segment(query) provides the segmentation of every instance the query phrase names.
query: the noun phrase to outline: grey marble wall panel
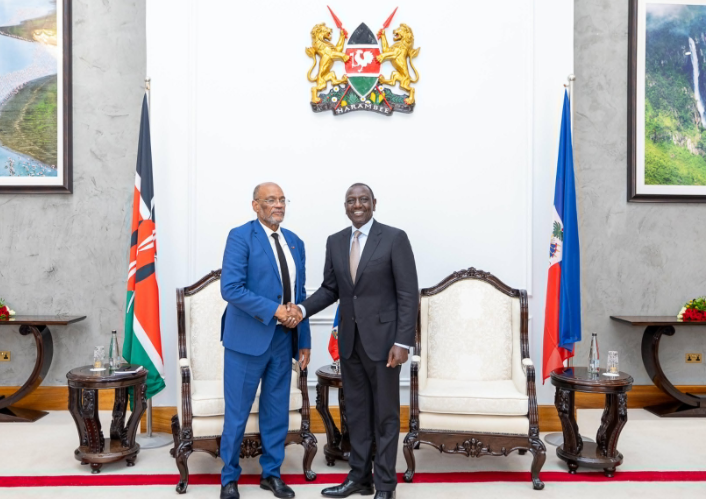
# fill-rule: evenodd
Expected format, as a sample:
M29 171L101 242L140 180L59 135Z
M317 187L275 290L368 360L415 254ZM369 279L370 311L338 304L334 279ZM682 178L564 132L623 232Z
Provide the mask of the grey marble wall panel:
M54 361L44 385L66 385L65 375L71 368L89 363L94 345L109 345L111 329L117 329L122 339L126 290L126 279L132 195L146 64L145 7L143 1L111 0L73 0L74 191L73 195L0 195L0 293L19 314L85 314L88 320L68 327L53 327ZM0 331L0 350L10 350L13 354L11 363L0 363L0 385L19 385L29 376L36 355L33 338L19 336L16 328L2 327Z
M628 0L575 0L575 109L574 138L582 260L583 342L577 349L576 365L586 365L591 331L598 333L600 350L604 360L609 349L619 351L621 369L632 374L638 384L651 384L643 365L640 352L642 328L621 325L610 320L609 315L675 315L686 300L706 293L706 204L641 204L626 202L627 162L627 63ZM675 337L664 337L661 346L661 357L665 370L674 382L684 384L706 384L706 364L684 364L686 351L706 352L706 327L700 328L678 328Z

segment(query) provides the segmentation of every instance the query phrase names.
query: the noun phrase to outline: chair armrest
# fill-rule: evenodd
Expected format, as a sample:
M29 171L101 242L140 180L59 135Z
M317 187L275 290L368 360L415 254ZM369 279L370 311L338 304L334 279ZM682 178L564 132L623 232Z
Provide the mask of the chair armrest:
M182 431L186 430L191 431L192 419L193 418L191 400L191 372L190 367L188 364L188 359L181 358L180 361L181 387L182 419L181 423ZM181 361L186 361L187 365L183 365Z
M527 376L528 368L529 367L534 365L533 361L529 358L525 358L523 359L522 360L522 368L525 375L526 376Z

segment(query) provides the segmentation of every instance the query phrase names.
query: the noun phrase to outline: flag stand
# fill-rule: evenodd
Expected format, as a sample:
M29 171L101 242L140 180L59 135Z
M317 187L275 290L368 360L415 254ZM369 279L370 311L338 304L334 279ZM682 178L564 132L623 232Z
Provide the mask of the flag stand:
M568 90L570 109L571 137L572 143L573 145L574 114L573 91L576 78L575 74L570 74L567 78L568 83L563 84ZM554 432L552 433L548 433L544 438L544 442L550 445L558 447L564 443L563 432ZM566 367L569 368L573 367L573 356L566 360ZM595 441L582 435L581 438L584 442L593 442Z
M139 444L141 449L147 449L158 448L166 446L173 442L173 436L166 433L153 433L152 428L153 415L152 398L147 400L146 421L146 433L141 433L137 435L136 440ZM145 90L147 94L148 108L148 113L151 113L151 78L145 78Z
M166 433L153 433L152 428L152 400L151 398L147 400L146 423L146 433L141 433L137 435L136 440L139 444L141 449L147 449L158 448L166 446L173 442L173 436Z

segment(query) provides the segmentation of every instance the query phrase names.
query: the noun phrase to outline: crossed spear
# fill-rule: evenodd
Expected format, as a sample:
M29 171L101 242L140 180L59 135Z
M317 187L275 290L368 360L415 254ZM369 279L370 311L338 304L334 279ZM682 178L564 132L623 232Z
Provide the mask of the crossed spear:
M348 34L339 18L335 14L329 6L327 6L338 29L343 33L345 38L348 39ZM388 28L392 21L392 20L398 9L397 6L392 13L383 24L382 28L378 32L377 37L378 41L381 37L384 30ZM349 83L346 89L340 99L335 109L337 109L340 105L350 88L350 84ZM392 109L391 105L387 101L383 93L381 95L388 108Z

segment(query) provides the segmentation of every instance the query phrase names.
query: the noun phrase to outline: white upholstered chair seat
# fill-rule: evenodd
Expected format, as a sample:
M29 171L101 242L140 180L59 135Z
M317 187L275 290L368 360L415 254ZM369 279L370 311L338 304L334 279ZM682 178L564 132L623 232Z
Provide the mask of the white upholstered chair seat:
M223 380L194 380L192 383L192 406L193 416L198 417L223 416L225 412ZM301 391L298 387L298 376L293 372L290 389L289 411L297 411L302 408L302 395ZM253 404L250 413L255 415L259 410L259 398L261 390L261 384L260 384Z
M529 419L525 416L468 415L435 413L429 412L420 412L419 419L420 426L425 429L435 431L441 430L455 432L492 433L515 434L529 434Z
M210 417L198 417L193 419L192 428L194 437L203 437L221 435L223 428L224 416L212 416ZM248 418L245 429L245 434L254 434L259 433L259 415L253 412ZM289 414L288 431L296 431L300 429L301 421L301 414L297 411L291 411Z
M512 380L490 381L464 381L427 378L423 388L419 388L419 409L421 413L428 412L467 415L526 416L528 412L528 397L519 391Z

